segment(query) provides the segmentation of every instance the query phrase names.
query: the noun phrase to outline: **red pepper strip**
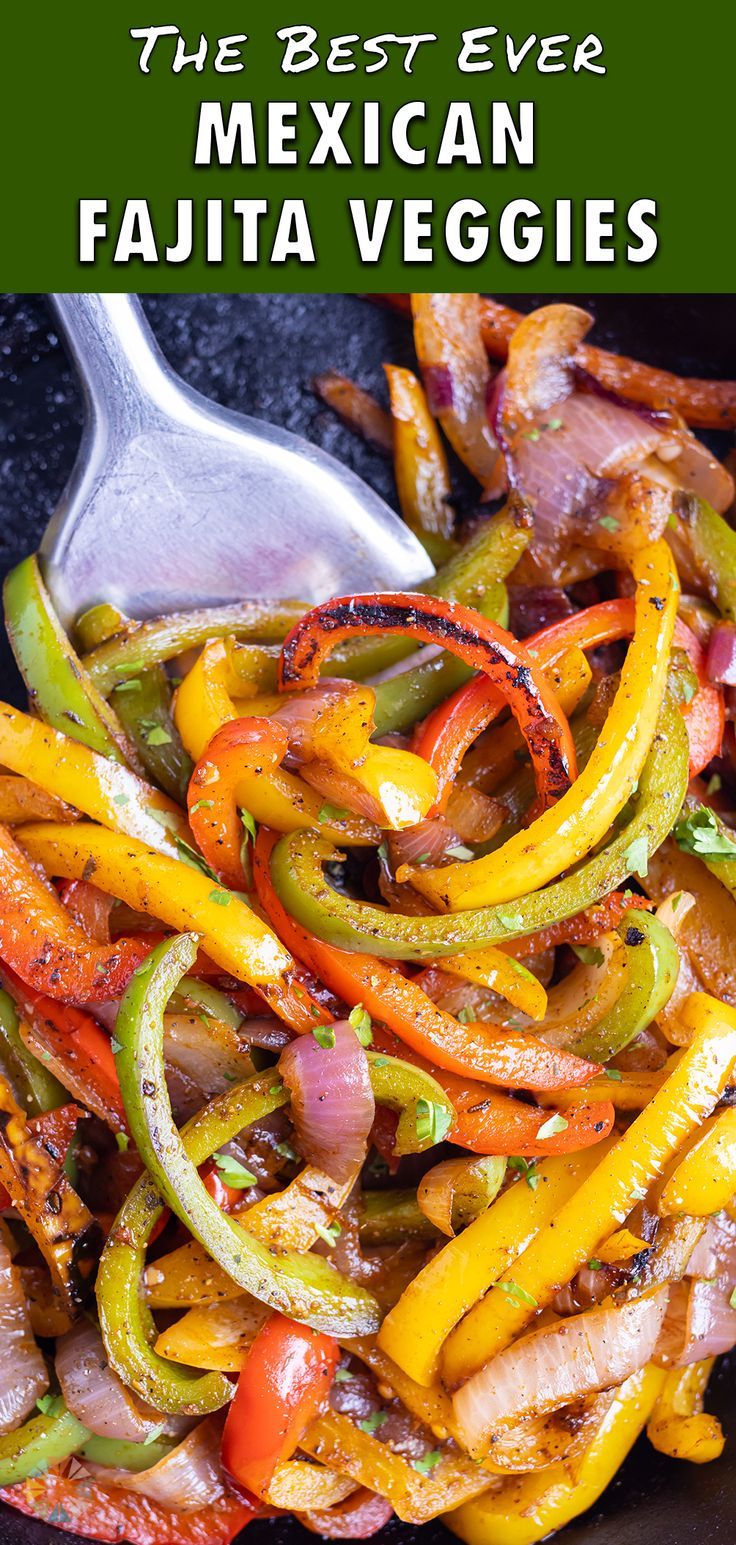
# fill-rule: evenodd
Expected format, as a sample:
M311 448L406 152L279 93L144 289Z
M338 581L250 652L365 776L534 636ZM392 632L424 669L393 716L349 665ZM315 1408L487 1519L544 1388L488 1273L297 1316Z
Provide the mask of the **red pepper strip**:
M256 1515L258 1505L245 1499L232 1497L193 1511L181 1513L159 1504L144 1496L100 1483L91 1477L85 1468L80 1467L78 1476L54 1468L17 1486L0 1488L0 1500L26 1515L89 1540L111 1545L126 1541L133 1545L228 1545Z
M114 903L114 899L89 882L82 880L66 880L59 887L60 899L73 918L88 936L99 943L110 944L110 916Z
M369 955L348 953L314 938L290 919L273 891L268 864L276 836L261 827L255 847L254 875L259 900L280 937L325 980L328 986L349 1004L361 1003L368 1013L390 1027L407 1047L448 1071L508 1087L551 1091L583 1086L600 1068L521 1031L505 1030L487 1023L463 1024L437 1007L418 986L395 969L392 964Z
M463 758L472 743L504 707L503 697L484 676L477 676L460 688L427 717L411 748L432 766L438 778L439 794L435 812L443 810ZM525 641L525 646L539 665L548 666L573 645L589 649L630 636L634 628L634 598L623 598L599 603L549 626ZM675 627L674 644L685 650L698 678L699 689L690 704L682 705L690 742L691 766L701 770L719 752L724 726L723 692L707 680L705 651L692 631L678 618Z
M81 1107L72 1102L50 1111L43 1112L37 1116L30 1118L28 1126L35 1140L42 1144L52 1158L58 1162L60 1173L79 1120L85 1114ZM0 1210L12 1206L12 1200L5 1186L0 1183Z
M680 414L692 427L726 429L736 425L736 381L684 377L624 356L617 355L585 342L575 350L574 360L603 386L634 402L658 409L670 409ZM510 340L523 315L489 296L480 296L481 327L484 344L490 357L497 360L506 360ZM379 304L411 315L411 297L408 293L367 296Z
M357 596L329 601L313 609L293 627L282 647L279 669L282 690L317 684L320 667L335 646L355 633L406 634L422 642L438 644L487 677L487 688L509 705L528 744L542 809L564 794L576 774L575 748L567 721L538 664L510 633L467 607L429 595L396 593Z
M149 953L152 946L146 937L120 939L113 945L96 945L75 923L53 889L42 881L6 828L0 826L0 892L3 898L0 913L0 958L30 986L53 997L77 1003L117 998L121 996L133 971Z
M115 1061L109 1038L91 1015L72 1005L62 1004L27 986L10 972L4 971L3 976L34 1034L34 1041L39 1043L38 1055L42 1056L44 1049L48 1050L62 1082L74 1093L77 1099L115 1131L126 1132L127 1127Z
M282 761L288 748L288 735L282 724L265 716L233 720L223 725L215 734L195 767L189 782L187 799L190 828L208 864L231 889L242 889L244 885L241 851L244 835L236 799L237 785L245 773L260 774L268 781L269 775Z
M214 1162L210 1160L200 1169L199 1173L205 1188L220 1209L225 1212L229 1212L241 1204L243 1200L243 1191L227 1185L222 1179Z
M310 1422L314 1419L327 1397L340 1356L336 1340L297 1323L277 1312L267 1320L251 1345L238 1379L235 1396L228 1410L222 1442L222 1462L227 1472L255 1495L263 1498L278 1463L290 1457Z
M375 1493L361 1487L342 1502L324 1510L310 1511L300 1515L299 1522L312 1532L329 1539L366 1539L371 1537L387 1524L393 1516L393 1508L387 1500Z

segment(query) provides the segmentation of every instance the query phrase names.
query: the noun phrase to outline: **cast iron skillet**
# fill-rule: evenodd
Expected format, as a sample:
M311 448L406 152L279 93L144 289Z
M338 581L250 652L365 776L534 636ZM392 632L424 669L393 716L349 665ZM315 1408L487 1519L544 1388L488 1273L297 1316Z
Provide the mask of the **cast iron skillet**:
M376 390L381 390L381 360L411 364L410 334L404 321L350 296L189 295L152 297L145 304L165 352L187 381L226 405L277 422L306 435L345 459L389 500L394 498L390 469L378 454L352 437L313 397L309 383L316 372L332 365ZM41 297L5 296L0 303L0 567L3 573L37 544L72 464L80 423L80 398ZM730 1438L721 1462L701 1467L665 1460L642 1441L596 1510L564 1532L566 1545L686 1545L704 1538L719 1545L733 1542L736 1507L736 1393L732 1367L723 1366L713 1384L708 1407L723 1418ZM696 297L573 297L597 315L596 341L684 373L736 375L736 295ZM7 1510L0 1510L0 1545L49 1545L78 1539ZM305 1545L310 1536L291 1520L249 1526L248 1545ZM382 1534L388 1545L450 1545L453 1538L437 1523L418 1531L394 1522ZM1 695L23 700L4 641L0 662ZM551 297L504 297L524 310Z

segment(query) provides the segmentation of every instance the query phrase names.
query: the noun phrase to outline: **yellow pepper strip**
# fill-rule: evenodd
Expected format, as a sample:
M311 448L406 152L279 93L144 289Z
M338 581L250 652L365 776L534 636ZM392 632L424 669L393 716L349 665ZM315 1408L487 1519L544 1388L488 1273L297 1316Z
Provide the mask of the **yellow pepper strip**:
M372 797L385 824L396 829L422 821L437 798L436 775L424 760L404 750L370 744L375 695L371 687L346 683L331 695L326 685L317 722L311 727L309 760L326 764L352 779ZM198 762L216 730L239 715L235 699L243 690L243 654L252 655L253 651L226 638L208 643L179 688L175 697L174 718L187 750ZM279 782L289 794L300 819L286 826L267 813L258 814L265 794L257 787L254 800L244 787L241 802L254 816L281 831L308 824L318 824L322 803L300 780L279 770L258 784ZM271 711L285 700L269 697L265 711ZM256 701L245 704L248 716L258 711ZM244 775L244 783L254 784L255 780ZM315 806L307 811L304 798Z
M19 825L29 821L46 820L71 822L77 819L77 811L73 808L25 777L0 773L0 824L11 826Z
M116 832L124 832L173 857L177 856L176 837L191 844L192 840L184 814L174 802L121 764L54 729L40 720L0 702L0 763L30 779L42 789Z
M447 559L456 547L452 541L454 514L450 501L452 489L447 459L437 423L430 412L424 389L413 372L405 368L383 365L389 388L393 437L394 470L401 513L406 523L422 541L436 564Z
M293 1459L284 1461L277 1465L263 1499L272 1506L294 1513L327 1508L343 1501L356 1490L356 1482L327 1467L304 1460Z
M682 1369L674 1369L667 1373L664 1384L647 1426L647 1435L654 1448L670 1457L700 1464L719 1458L726 1443L721 1424L717 1418L703 1411L703 1400L715 1358L709 1358Z
M155 916L176 931L194 931L200 935L203 947L222 970L251 985L278 984L294 963L271 929L242 900L190 866L151 850L136 839L87 823L66 826L50 823L31 824L21 829L24 849L54 877L93 879L97 886L137 910Z
M359 1428L347 1417L328 1410L314 1421L300 1440L300 1448L329 1467L388 1499L401 1520L417 1524L426 1522L443 1512L481 1493L492 1482L489 1474L469 1459L453 1450L444 1453L429 1475L424 1476L385 1443Z
M504 903L538 889L583 858L601 841L635 789L654 735L665 687L679 591L676 569L667 543L660 540L632 556L632 570L636 583L636 618L634 635L625 660L618 691L588 763L567 792L526 829L515 834L499 849L471 862L459 862L442 869L414 870L411 883L434 904L454 911Z
M232 1373L239 1373L252 1342L271 1312L268 1307L246 1294L241 1293L231 1301L193 1307L159 1335L155 1343L155 1351L164 1358L193 1367Z
M206 644L178 688L174 698L174 719L184 745L195 762L199 760L211 738L220 726L239 715L233 698L252 699L264 691L270 694L275 688L278 653L255 646L240 646L232 638L217 638ZM255 712L254 708L249 705L248 712Z
M586 1085L584 1091L566 1091L556 1092L553 1098L542 1091L537 1100L542 1106L567 1109L577 1104L587 1103L591 1100L610 1100L618 1111L643 1111L666 1082L667 1069L659 1070L646 1070L630 1073L624 1072L618 1077L603 1075L593 1079ZM584 1099L578 1097L584 1093Z
M467 981L487 987L502 996L516 1008L538 1021L544 1018L547 1007L547 993L536 977L521 963L499 949L490 946L485 949L466 954L450 956L434 963L442 970Z
M567 1465L560 1463L513 1481L450 1513L445 1520L448 1527L468 1545L534 1545L593 1506L613 1478L646 1424L663 1383L662 1371L650 1366L631 1377L620 1387L593 1440L575 1466L574 1477Z
M383 1322L377 1344L403 1370L420 1385L431 1386L435 1379L442 1344L464 1315L526 1247L540 1229L549 1224L563 1204L598 1162L600 1148L592 1148L577 1154L552 1157L535 1167L533 1188L523 1179L516 1180L483 1214L441 1249L411 1282Z
M597 1256L599 1244L621 1225L633 1207L704 1118L710 1114L728 1084L736 1055L736 1010L700 993L691 995L680 1012L695 1030L692 1043L655 1097L554 1216L549 1226L542 1228L514 1264L513 1271L505 1271L495 1290L474 1307L447 1341L443 1359L446 1381L454 1388L504 1349L590 1258Z
M597 1259L604 1264L611 1264L631 1259L641 1252L649 1248L647 1242L634 1234L626 1228L618 1230L599 1246L597 1250Z
M664 1216L680 1213L701 1217L715 1213L726 1207L736 1195L736 1108L727 1108L706 1124L699 1138L682 1159L665 1186L660 1199L659 1210Z
M295 1250L306 1253L324 1232L346 1200L354 1184L354 1175L340 1186L316 1167L307 1165L281 1192L275 1193L248 1207L237 1210L238 1221L275 1253ZM241 1291L222 1267L213 1262L199 1242L192 1240L159 1260L147 1270L146 1285L149 1303L156 1308L225 1301L237 1298Z

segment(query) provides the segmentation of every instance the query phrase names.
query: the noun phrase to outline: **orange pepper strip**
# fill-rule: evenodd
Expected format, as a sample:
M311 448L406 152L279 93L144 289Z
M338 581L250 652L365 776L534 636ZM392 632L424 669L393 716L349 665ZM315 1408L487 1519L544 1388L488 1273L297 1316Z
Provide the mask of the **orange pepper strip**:
M150 952L151 944L145 937L120 939L113 945L96 945L77 925L59 900L55 891L41 880L6 828L0 826L0 889L4 898L0 914L0 958L30 986L57 998L79 1003L120 998L133 971Z
M295 940L297 951L342 999L355 1005L359 1000L372 1016L389 1026L409 1049L450 1072L486 1080L509 1088L560 1089L579 1087L601 1070L596 1066L522 1032L506 1031L486 1023L462 1024L438 1008L421 989L389 963L368 955L355 955L318 941L288 918L271 885L268 863L277 836L261 828L256 842L254 872L259 900L279 933Z
M115 1131L126 1132L127 1126L115 1061L109 1038L90 1014L72 1005L62 1004L28 987L10 972L3 971L3 976L21 1011L20 1035L31 1051L39 1057L81 1103Z
M482 673L510 707L529 746L540 800L545 809L565 792L576 772L575 750L569 725L541 669L525 648L504 629L465 606L433 596L398 592L339 598L316 607L294 626L284 643L279 666L282 690L316 685L321 666L335 646L357 632L408 635L425 643L438 644Z

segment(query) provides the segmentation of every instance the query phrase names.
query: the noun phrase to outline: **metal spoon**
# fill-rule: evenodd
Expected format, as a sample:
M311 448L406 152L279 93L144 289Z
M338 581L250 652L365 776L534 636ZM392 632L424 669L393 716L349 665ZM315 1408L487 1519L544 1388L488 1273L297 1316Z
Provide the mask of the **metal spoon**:
M420 543L384 501L338 460L286 430L225 409L207 400L177 377L161 354L135 295L56 294L51 298L86 395L86 422L76 464L40 547L46 578L63 622L68 625L85 608L106 599L135 617L247 597L293 597L315 602L331 595L380 588L410 588L431 575L432 566Z

